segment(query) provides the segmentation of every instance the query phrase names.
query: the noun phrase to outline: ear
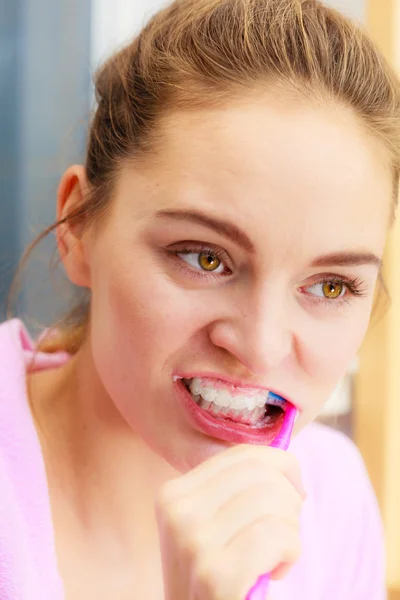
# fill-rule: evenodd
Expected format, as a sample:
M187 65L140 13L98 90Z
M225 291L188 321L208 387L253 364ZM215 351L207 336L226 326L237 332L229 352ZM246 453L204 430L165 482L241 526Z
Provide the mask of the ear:
M64 174L59 184L57 200L57 222L64 221L57 228L56 234L58 250L66 272L71 282L78 286L90 288L90 268L87 249L85 245L85 240L86 236L82 235L82 228L79 222L70 223L67 216L82 206L87 195L88 190L88 186L85 169L80 165L72 165Z

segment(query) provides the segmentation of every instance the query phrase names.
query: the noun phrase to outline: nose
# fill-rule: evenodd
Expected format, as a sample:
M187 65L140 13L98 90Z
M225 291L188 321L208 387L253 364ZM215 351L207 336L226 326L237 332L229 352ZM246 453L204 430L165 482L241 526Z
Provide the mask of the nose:
M289 357L293 350L294 338L289 326L289 317L287 303L283 302L282 294L263 293L253 300L244 297L241 307L236 307L235 314L217 321L213 323L209 331L210 339L214 345L225 350L253 374L260 376L275 370Z

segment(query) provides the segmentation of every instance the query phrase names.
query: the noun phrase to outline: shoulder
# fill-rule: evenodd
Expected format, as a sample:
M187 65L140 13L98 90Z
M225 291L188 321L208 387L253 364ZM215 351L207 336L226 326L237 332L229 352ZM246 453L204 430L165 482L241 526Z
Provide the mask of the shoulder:
M298 437L293 445L293 453L298 457L304 477L306 490L314 507L315 520L321 528L332 540L337 539L338 546L343 548L343 540L347 540L348 551L352 549L355 557L362 545L373 545L372 554L379 557L379 562L383 555L383 528L377 500L362 457L356 445L344 434L321 425L314 424L307 427Z
M25 354L31 352L33 348L33 344L28 332L22 322L17 319L13 319L0 324L0 380L4 380L13 375L15 366L18 365L25 371Z
M0 351L2 351L9 346L21 341L24 342L28 341L29 337L24 325L19 319L12 319L0 323Z
M41 459L41 453L27 393L27 374L34 352L34 345L23 323L16 319L0 324L0 456L6 468L3 472L7 474L15 487L21 494L25 494L25 484L30 478L30 473L35 471Z
M381 519L377 501L367 470L360 452L354 443L342 433L321 425L313 424L306 428L298 437L293 445L293 452L298 458L303 474L305 487L315 503L316 516L322 526L330 528L333 521L339 533L349 527L356 533L358 527L360 535L362 529L368 528L368 523L376 535L380 535L382 530Z
M325 453L326 450L330 451L332 449L347 453L358 454L358 451L354 443L346 435L339 431L316 422L313 422L304 428L293 440L293 447L300 450L313 450L317 447Z
M294 441L292 450L299 460L304 477L305 488L309 496L306 501L307 524L313 523L314 532L318 539L318 559L323 568L324 589L338 590L336 596L344 600L362 600L366 598L381 599L385 598L385 558L383 526L377 501L360 452L352 441L341 433L317 424L313 424L306 428ZM340 579L337 575L336 565L340 565Z
M15 396L20 396L25 394L25 386L26 366L25 362L26 354L31 348L29 336L24 326L21 321L16 319L0 324L0 408L6 404L10 404L10 410L14 403Z
M23 324L17 319L0 324L0 455L8 466L8 471L12 476L23 462L25 451L31 444L34 437L33 425L26 390L26 373L28 356L31 351L31 342L28 334Z
M298 458L302 466L307 473L318 477L315 483L317 485L322 482L330 488L339 484L352 487L369 481L361 454L355 444L346 436L340 432L319 424L313 423L305 428L295 439L292 446L292 451Z
M0 400L1 398L1 391L10 386L15 387L25 392L25 382L27 371L34 370L42 370L48 368L54 368L62 365L71 357L65 352L57 352L45 353L37 351L36 343L33 339L22 321L18 319L13 319L0 324ZM49 331L45 329L39 339ZM23 386L20 385L22 380Z

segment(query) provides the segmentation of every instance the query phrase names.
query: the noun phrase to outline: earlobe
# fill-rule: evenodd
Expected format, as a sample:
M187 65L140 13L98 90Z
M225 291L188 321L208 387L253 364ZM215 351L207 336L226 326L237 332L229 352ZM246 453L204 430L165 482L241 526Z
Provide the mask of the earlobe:
M85 169L82 165L74 165L67 169L60 182L58 190L57 203L57 220L58 224L56 235L59 254L67 274L72 283L78 286L90 288L90 266L83 231L83 210L80 216L80 209L83 209L88 188ZM76 218L71 219L71 215Z

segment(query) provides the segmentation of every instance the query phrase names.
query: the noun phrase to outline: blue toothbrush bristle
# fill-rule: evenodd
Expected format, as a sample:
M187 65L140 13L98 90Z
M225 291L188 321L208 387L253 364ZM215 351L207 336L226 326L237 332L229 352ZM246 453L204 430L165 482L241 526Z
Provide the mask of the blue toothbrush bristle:
M274 392L269 392L267 402L269 404L282 407L283 408L285 407L287 402L285 399L278 395L273 393Z

